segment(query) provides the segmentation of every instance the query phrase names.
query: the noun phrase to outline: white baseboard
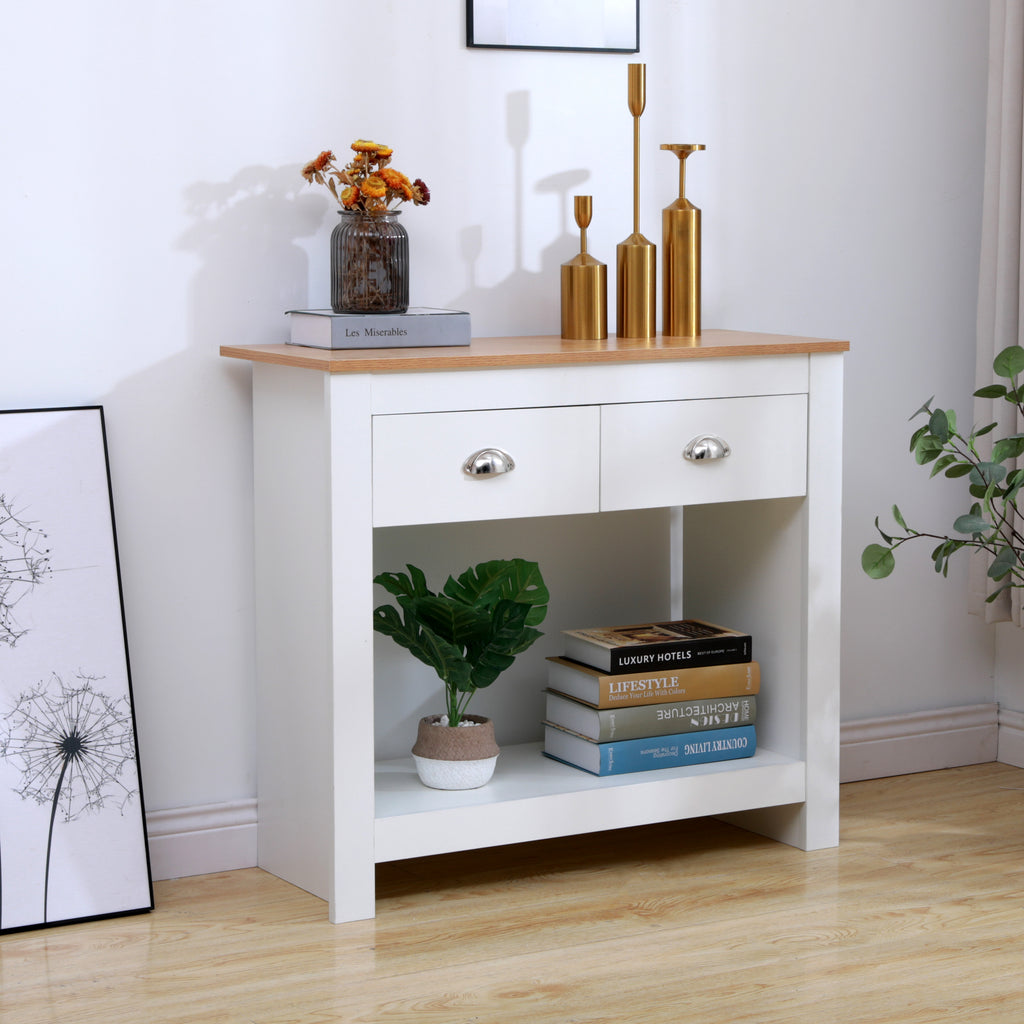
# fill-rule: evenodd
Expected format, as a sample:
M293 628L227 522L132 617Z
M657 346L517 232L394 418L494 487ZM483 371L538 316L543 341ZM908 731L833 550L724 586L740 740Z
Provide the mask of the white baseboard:
M842 783L993 761L1024 767L1024 713L1001 708L996 704L983 704L848 722L841 726L840 775ZM254 798L225 803L150 812L147 817L152 874L158 880L253 867L257 865L257 803Z
M1024 712L1016 711L1000 707L999 714L999 729L998 760L1003 763L1024 768Z
M254 798L232 802L151 812L146 815L152 875L154 881L257 866L257 803Z
M994 761L1001 752L999 706L993 703L934 710L844 723L841 727L840 776L842 783Z

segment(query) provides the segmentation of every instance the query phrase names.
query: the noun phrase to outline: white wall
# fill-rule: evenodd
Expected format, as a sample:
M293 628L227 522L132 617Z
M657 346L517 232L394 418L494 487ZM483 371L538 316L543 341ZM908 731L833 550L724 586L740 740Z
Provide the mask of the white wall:
M466 50L462 0L282 3L278 0L156 0L147 4L54 2L10 8L0 82L5 104L0 233L5 250L0 408L102 402L106 412L147 802L150 810L233 800L253 795L250 455L247 366L218 358L220 343L283 341L287 307L327 304L327 240L335 215L325 196L301 181L299 167L325 146L342 151L360 134L392 144L398 168L428 181L436 199L403 215L412 236L413 303L468 307L478 335L558 331L558 264L575 253L570 195L594 194L591 251L608 262L630 226L630 128L624 56ZM992 699L991 634L963 615L961 580L937 584L922 552L886 583L870 583L859 574L859 551L871 538L871 519L896 499L910 513L948 519L956 507L906 457L907 415L932 393L965 406L970 391L986 74L986 4L966 0L643 0L641 60L648 64L648 107L642 121L642 228L657 241L660 209L675 196L676 164L660 142L703 141L709 148L689 161L688 192L705 214L705 325L848 338L844 624L844 716L854 718Z

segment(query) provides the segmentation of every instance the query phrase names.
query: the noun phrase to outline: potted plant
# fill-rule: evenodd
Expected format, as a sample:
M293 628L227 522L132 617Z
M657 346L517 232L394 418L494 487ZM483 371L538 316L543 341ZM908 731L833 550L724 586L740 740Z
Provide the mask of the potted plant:
M962 433L953 410L933 409L931 398L911 418L927 414L928 422L913 432L909 447L919 465L932 464L931 477L941 473L948 478L967 478L969 493L973 500L968 510L954 520L952 533L923 532L909 526L897 505L892 506L892 515L901 532L886 533L874 520L884 544L869 544L862 553L862 569L875 580L890 575L895 565L894 551L906 542L926 537L938 542L930 553L936 572L947 575L949 558L962 547L987 551L991 560L988 572L992 585L986 599L989 603L1008 588L1024 586L1024 537L1018 511L1018 497L1024 482L1024 469L1015 468L1015 460L1024 453L1024 434L1016 433L993 441L988 455L979 450L976 440L991 433L997 426L995 422ZM1005 400L1015 409L1019 423L1024 415L1024 347L1010 346L997 355L992 366L996 375L1007 383L995 382L974 392L975 397Z
M393 151L390 146L358 138L351 144L352 158L341 168L332 150L325 150L304 166L301 173L307 182L325 185L339 205L340 222L332 231L330 244L332 309L336 313L374 314L406 312L409 300L409 248L407 232L398 219L401 212L395 208L406 201L420 207L430 202L430 191L423 179L410 180L405 174L391 166Z
M439 594L429 590L423 570L407 564L407 572L381 572L373 580L396 599L398 607L386 603L373 610L373 627L434 669L444 684L445 712L421 719L413 755L421 781L432 788L449 789L477 788L489 781L499 753L491 720L466 713L466 707L477 691L490 685L513 663L515 656L528 648L543 634L535 627L545 619L549 595L536 562L517 559L486 561L464 571L458 578L449 576Z

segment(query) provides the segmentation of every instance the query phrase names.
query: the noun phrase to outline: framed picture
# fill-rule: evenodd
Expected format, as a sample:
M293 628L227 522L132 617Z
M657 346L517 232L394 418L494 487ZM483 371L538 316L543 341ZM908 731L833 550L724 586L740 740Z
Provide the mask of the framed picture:
M467 45L471 47L635 53L639 51L639 0L509 0L467 0Z
M0 933L152 909L153 897L103 415L101 407L0 411Z

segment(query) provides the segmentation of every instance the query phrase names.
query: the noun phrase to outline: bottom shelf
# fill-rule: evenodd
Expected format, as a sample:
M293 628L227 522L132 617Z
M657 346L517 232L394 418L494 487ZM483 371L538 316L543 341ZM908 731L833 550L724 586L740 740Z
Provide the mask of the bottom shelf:
M419 783L411 757L376 764L375 861L381 862L673 820L800 803L806 799L806 763L760 748L752 758L600 778L543 756L540 743L503 747L492 781L481 789L455 792L432 790Z

